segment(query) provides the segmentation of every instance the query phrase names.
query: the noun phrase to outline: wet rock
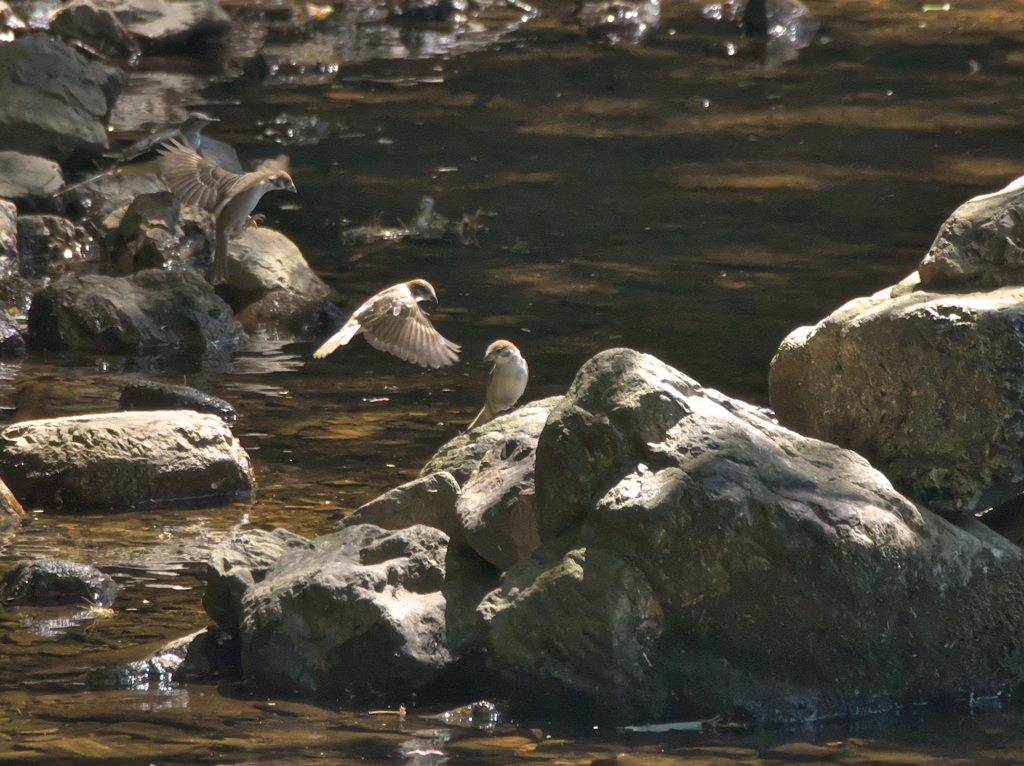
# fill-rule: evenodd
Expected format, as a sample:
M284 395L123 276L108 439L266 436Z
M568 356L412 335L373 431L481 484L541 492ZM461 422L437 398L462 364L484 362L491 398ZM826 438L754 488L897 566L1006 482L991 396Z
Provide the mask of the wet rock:
M279 528L269 532L257 529L239 530L223 541L212 551L207 562L207 589L203 598L203 606L209 616L225 631L235 637L240 635L242 607L242 598L249 587L263 581L272 565L284 554L293 550L313 550L314 544L308 539Z
M87 218L104 231L116 229L133 200L142 195L167 193L167 187L155 173L155 163L150 171L135 167L123 168L121 172L112 172L93 177L69 188L61 194L60 200L67 206L69 215Z
M998 192L976 197L959 206L944 223L919 268L921 284L926 289L959 288L986 288L1024 284L1024 196L1019 193L1024 186L1024 178L1019 178Z
M114 602L119 586L108 576L95 567L67 561L50 559L37 561L23 561L7 572L0 581L0 601L6 606L53 606L71 604L77 605L90 604L109 608Z
M440 531L422 525L392 532L363 524L314 540L314 551L292 551L281 556L262 582L250 587L243 596L242 662L245 679L263 693L303 695L319 699L391 705L405 700L434 681L452 662L445 640L445 600L440 591L444 576L444 557L449 538Z
M808 47L814 40L820 25L807 6L800 0L766 0L767 34L765 57L765 64L768 69L774 69L789 61L796 60L801 49Z
M50 20L50 32L63 38L69 43L83 48L87 51L104 58L125 58L132 60L138 57L141 52L139 45L131 34L123 25L114 12L106 8L101 8L86 0L73 0L53 14Z
M237 412L231 404L221 398L207 394L189 386L168 384L154 381L140 380L128 384L122 391L118 406L123 411L140 410L171 410L182 409L215 415L229 425L235 424L237 417Z
M54 215L25 215L17 218L19 260L21 275L28 277L40 277L63 270L64 266L79 255L80 249L75 224L69 219Z
M455 504L463 536L478 554L500 570L507 570L532 553L541 543L537 527L534 483L537 437L514 435L498 441L482 459L462 489Z
M240 337L241 327L234 319L230 308L198 273L186 266L167 270L146 270L128 277L82 276L69 275L43 289L36 296L28 315L31 343L41 348L89 353L141 354L178 346L203 350L217 346L229 347Z
M0 199L0 258L10 259L18 257L17 224L17 209L14 203L4 199Z
M496 445L512 438L536 439L541 432L549 414L559 402L562 397L550 397L545 399L524 404L512 412L498 416L481 428L460 435L452 439L440 448L421 470L420 477L439 472L449 472L457 482L466 482L476 469L480 462Z
M216 0L123 0L109 5L125 28L135 36L146 53L186 52L204 44L215 42L230 30L230 19Z
M0 479L0 532L6 532L18 528L27 516L21 504L4 482Z
M256 58L246 63L245 72L250 78L270 84L283 84L299 86L311 86L328 84L334 81L340 68L341 61L332 44L309 41L296 44L268 44L262 48Z
M331 289L313 272L297 246L282 233L266 227L248 228L242 236L231 241L228 246L229 264L228 284L241 301L247 303L260 298L271 292L285 290L312 299L322 299L331 294Z
M28 208L35 208L45 199L57 193L64 185L63 173L57 163L42 157L11 151L1 151L0 156L0 198L13 201ZM4 251L0 243L0 254Z
M6 43L15 40L15 33L24 31L28 27L20 17L16 15L10 4L4 0L0 0L0 42Z
M333 127L331 123L316 115L294 115L287 113L283 113L267 123L260 123L263 137L282 146L312 146L317 144L326 137Z
M23 504L65 512L119 511L157 507L193 507L250 498L256 486L248 455L221 420L215 416L183 410L173 411L111 413L20 422L0 430L0 473Z
M275 290L245 306L236 316L248 333L262 333L272 337L291 336L313 336L326 335L345 323L347 316L331 302L325 299L315 299L287 290Z
M411 24L430 24L447 22L462 23L466 21L469 10L469 0L401 0L392 4L392 16L401 18L403 22Z
M139 195L129 205L116 230L110 235L107 249L109 258L117 274L130 274L150 268L159 268L178 257L183 234L179 224L179 207L172 193L168 191Z
M493 732L502 718L502 714L497 705L487 700L482 700L452 709L436 716L437 720L448 726L456 726L488 732Z
M179 682L213 682L225 676L237 675L239 667L239 645L237 640L217 627L211 626L166 643L144 658L118 664L100 667L88 675L87 684L92 688L112 688L142 691L157 690L169 691Z
M1024 341L1024 288L1005 287L990 292L952 295L916 290L912 279L896 287L846 304L816 326L797 329L784 340L772 362L769 378L771 403L783 425L809 436L828 440L859 452L884 472L905 494L957 523L1024 491L1024 365L1020 350Z
M439 529L457 542L464 539L456 510L456 502L461 488L450 473L440 472L427 475L390 490L380 497L363 505L337 523L337 529L366 524L371 524L386 530L396 530L419 524Z
M5 311L0 310L0 357L20 357L26 355L26 343L22 333L22 326L20 322Z
M881 474L856 453L794 433L775 423L767 412L703 387L652 357L619 348L597 355L583 366L541 434L537 448L536 491L541 547L506 573L502 585L485 599L478 612L487 625L487 663L499 674L519 712L556 714L571 705L574 713L623 720L707 715L741 709L758 719L791 720L892 709L908 701L1008 688L1024 677L1024 644L1016 627L1024 616L1024 553L991 532L982 539L953 526L898 494Z
M121 70L86 58L66 45L40 32L0 46L0 149L12 149L62 160L77 151L99 154L108 148L106 129L112 109L125 77Z
M656 31L660 21L660 2L656 0L648 0L644 2L626 2L622 0L583 0L574 14L589 38L611 44L622 42L639 43Z

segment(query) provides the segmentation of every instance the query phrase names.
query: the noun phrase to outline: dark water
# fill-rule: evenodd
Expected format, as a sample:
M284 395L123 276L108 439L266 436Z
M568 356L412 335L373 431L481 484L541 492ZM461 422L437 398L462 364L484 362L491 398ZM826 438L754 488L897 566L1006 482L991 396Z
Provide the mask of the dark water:
M1024 172L1019 139L1024 113L1024 20L1015 4L969 1L932 11L913 3L813 4L824 35L795 62L768 73L753 54L727 55L727 44L740 42L733 27L701 20L699 3L667 3L659 34L643 46L604 47L587 41L572 22L572 4L546 2L535 19L505 8L462 30L403 30L364 9L339 9L308 36L332 66L320 74L290 69L264 83L242 77L240 63L266 36L289 39L273 22L278 6L229 8L242 25L222 61L144 59L114 113L115 139L135 139L147 121L175 120L194 105L223 118L212 135L236 143L245 160L288 152L299 193L268 195L259 206L270 224L293 237L348 311L375 290L417 276L435 284L442 302L432 316L441 332L465 348L461 364L428 373L356 342L325 360L311 360L315 339L258 337L229 358L156 362L156 379L188 383L230 400L241 413L236 431L252 457L261 487L254 504L188 511L98 516L42 514L3 546L2 561L55 556L103 566L125 586L112 612L73 608L61 613L11 610L0 615L0 763L350 763L574 764L609 758L626 763L1008 763L1024 761L1024 718L1017 710L968 707L779 732L642 735L576 729L571 735L504 724L493 733L441 726L412 705L408 719L246 698L231 686L175 685L157 678L135 690L95 690L85 683L93 668L142 658L163 642L208 625L201 603L205 554L235 525L282 526L307 536L330 532L334 518L415 475L433 451L467 424L482 401L483 349L500 336L515 341L532 364L528 399L563 392L579 365L600 349L622 345L653 353L711 387L765 405L769 358L788 331L903 278L916 267L944 217L966 198L998 188ZM122 386L150 362L113 358L75 360L32 354L0 370L0 406L39 417L112 409ZM386 227L411 222L425 194L450 218L483 211L478 246L401 241L381 249L343 245L341 231L376 219ZM439 728L449 732L448 742L414 734Z

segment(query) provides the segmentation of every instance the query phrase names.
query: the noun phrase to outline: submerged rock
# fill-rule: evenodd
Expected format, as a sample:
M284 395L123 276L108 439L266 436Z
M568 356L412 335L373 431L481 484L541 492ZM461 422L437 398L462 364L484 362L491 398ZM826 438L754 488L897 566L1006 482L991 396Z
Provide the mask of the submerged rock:
M0 45L0 149L11 149L63 160L76 151L99 154L108 148L106 127L126 75L120 69L89 60L68 46L40 32Z
M248 455L219 417L184 410L171 411L110 413L20 422L0 430L0 473L23 504L65 512L121 511L157 507L191 507L249 499L257 486Z
M50 559L37 561L22 561L4 575L0 584L0 602L7 606L53 606L70 604L109 607L113 604L120 587L107 575L95 567L67 561Z
M127 384L122 391L118 406L122 410L172 410L181 409L216 415L229 425L234 424L237 419L237 413L234 407L223 399L205 393L189 386L168 384L154 381L140 380Z
M806 435L830 441L863 454L909 496L957 523L1024 492L1024 288L1006 287L986 292L957 295L918 290L915 278L873 296L851 301L815 326L796 329L784 340L772 361L769 380L771 402L782 424Z
M140 354L177 346L204 350L213 346L230 346L241 336L241 326L234 318L230 308L196 271L183 266L172 270L150 269L127 277L83 276L69 275L45 288L36 295L28 316L32 343L41 348L89 353Z

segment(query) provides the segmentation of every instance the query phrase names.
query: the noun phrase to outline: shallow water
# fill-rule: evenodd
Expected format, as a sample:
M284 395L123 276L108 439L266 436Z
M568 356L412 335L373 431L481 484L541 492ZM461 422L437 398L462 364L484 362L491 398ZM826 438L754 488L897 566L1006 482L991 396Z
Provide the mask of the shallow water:
M921 4L813 4L825 36L782 69L768 73L753 54L727 55L739 38L732 26L702 20L699 3L664 3L660 33L645 45L608 47L588 42L572 22L572 4L550 1L535 19L502 7L475 28L409 31L387 23L373 7L337 11L311 35L330 67L310 73L287 69L262 84L241 77L239 63L275 31L271 3L230 9L246 22L220 61L144 59L115 110L113 139L132 141L153 122L174 121L196 105L224 120L210 134L236 144L244 160L289 153L299 193L267 195L258 209L297 242L347 310L383 286L418 276L433 282L442 302L432 314L439 331L464 347L462 363L429 373L375 351L360 339L325 360L312 360L316 339L254 337L238 352L207 359L74 359L37 353L0 367L0 411L8 420L111 409L126 381L142 376L195 386L233 402L241 414L235 430L252 457L260 486L254 503L207 509L89 516L34 513L32 523L3 544L2 563L51 556L100 565L125 585L111 613L72 608L64 612L11 610L0 615L0 762L246 763L588 763L596 759L643 763L999 763L1024 761L1024 718L1014 709L962 708L778 732L636 735L576 728L570 735L505 723L492 734L442 726L410 704L408 719L246 698L231 686L174 685L155 677L144 690L94 690L85 683L92 668L142 658L161 644L209 624L201 606L204 558L221 537L239 524L286 528L308 536L330 532L336 517L415 475L436 448L466 425L482 402L483 348L500 336L516 342L531 363L530 399L563 392L584 360L605 347L628 346L654 354L710 387L765 405L768 362L782 337L848 301L896 282L915 268L945 217L962 201L1024 175L1018 137L1024 112L1024 21L1015 5L959 1L947 11L925 11ZM426 194L448 218L483 211L479 246L404 241L377 248L344 246L341 231L376 219L389 228L410 223ZM414 738L415 731L449 730L450 734Z

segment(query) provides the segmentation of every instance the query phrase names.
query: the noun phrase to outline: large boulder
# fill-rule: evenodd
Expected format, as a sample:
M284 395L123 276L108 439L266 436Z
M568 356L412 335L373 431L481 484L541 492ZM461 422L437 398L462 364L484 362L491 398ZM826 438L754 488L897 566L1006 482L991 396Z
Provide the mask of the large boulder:
M120 511L156 507L187 507L231 502L252 496L256 480L247 454L220 418L187 410L170 411L110 413L19 422L0 430L0 474L23 505L66 512Z
M879 468L908 496L956 522L1015 497L1024 490L1024 293L1024 287L1006 287L985 292L956 295L925 291L911 279L873 296L849 302L813 327L798 328L784 340L772 361L769 379L771 404L782 424L805 435L827 440L859 452Z
M28 316L32 343L42 348L89 353L153 353L172 347L185 347L200 350L233 344L241 336L241 326L234 318L230 308L198 273L185 265L166 270L149 269L125 278L91 275L81 277L70 275L46 287L36 295Z
M260 582L247 588L242 599L242 663L245 679L264 694L295 694L325 700L379 704L407 699L437 679L453 662L446 643L445 600L441 593L448 537L438 530L420 525L394 532L362 524L314 540L314 550L295 549L283 554Z
M587 362L543 429L537 449L536 494L541 547L506 573L503 583L478 608L488 634L485 656L520 711L554 714L568 705L616 720L670 716L704 716L738 709L763 719L790 720L871 712L941 696L994 693L1024 680L1024 642L1017 628L1024 616L1024 554L995 533L973 536L907 500L858 454L784 429L767 412L707 389L650 356L616 348Z
M78 151L99 154L108 148L107 129L110 115L125 78L122 70L88 59L70 47L42 33L37 33L0 45L0 149L11 149L61 160Z

